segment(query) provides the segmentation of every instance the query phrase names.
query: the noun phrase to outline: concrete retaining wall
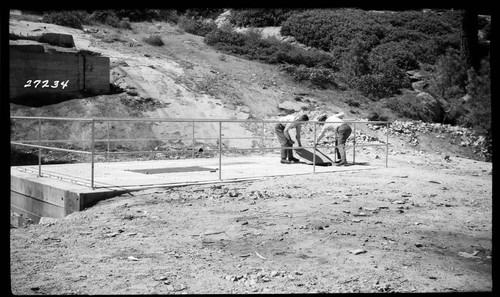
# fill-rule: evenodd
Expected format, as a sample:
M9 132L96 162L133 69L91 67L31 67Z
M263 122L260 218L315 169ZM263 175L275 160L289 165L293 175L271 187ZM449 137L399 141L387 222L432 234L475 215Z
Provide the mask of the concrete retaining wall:
M94 95L109 93L110 61L109 57L93 56L79 53L49 52L41 52L36 48L28 50L22 46L10 46L9 56L10 68L10 103L24 104L32 106L38 106L55 103L65 99L79 98L86 93Z
M72 212L80 210L80 198L77 193L31 179L11 175L11 210L15 212L20 213L29 218L34 222L38 222L41 217L63 218Z
M69 182L47 177L38 177L32 173L24 173L17 171L11 172L10 198L11 206L11 211L34 223L38 223L41 217L59 218L63 218L76 211L80 211L95 204L99 201L113 197L128 192L125 190L110 190L106 189L100 190L91 190L86 187L82 187Z

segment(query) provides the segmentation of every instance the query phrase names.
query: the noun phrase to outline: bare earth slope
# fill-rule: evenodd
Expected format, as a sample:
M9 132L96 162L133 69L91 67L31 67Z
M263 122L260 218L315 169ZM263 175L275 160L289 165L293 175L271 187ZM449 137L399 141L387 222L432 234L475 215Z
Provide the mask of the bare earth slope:
M239 119L275 117L279 113L278 106L280 102L293 99L299 94L310 94L309 90L295 85L280 73L275 66L246 60L220 53L205 44L202 37L186 33L164 22L132 23L132 30L121 30L105 26L86 26L84 31L50 24L23 21L13 17L9 22L9 31L18 35L37 35L47 32L63 33L73 35L76 49L93 51L110 58L111 62L110 82L116 85L126 92L120 94L90 97L83 100L77 99L40 108L28 108L11 104L11 115L31 115L77 117L130 117L220 119ZM187 128L180 125L167 125L160 124L149 128L154 135L161 137L163 133L187 133ZM164 46L153 46L144 42L142 38L159 34L164 42ZM246 128L234 124L227 133L232 135L249 136ZM216 129L209 124L199 133L209 135Z

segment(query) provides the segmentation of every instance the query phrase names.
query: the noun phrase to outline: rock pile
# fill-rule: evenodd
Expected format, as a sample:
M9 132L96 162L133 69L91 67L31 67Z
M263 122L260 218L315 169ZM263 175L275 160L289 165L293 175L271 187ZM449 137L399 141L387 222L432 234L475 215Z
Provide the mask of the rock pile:
M401 139L409 138L410 145L415 146L419 145L418 135L423 134L434 133L436 138L449 138L460 143L461 147L472 147L473 151L481 156L487 161L491 160L492 148L491 141L485 137L477 134L471 129L463 127L448 125L450 124L429 123L418 121L394 121L389 126L389 135L398 137ZM368 128L372 130L379 130L386 134L387 132L387 127L383 126L368 124Z
M271 271L261 270L257 272L250 272L238 275L228 275L224 277L225 280L233 282L239 282L243 283L247 286L254 286L258 283L263 283L270 282L277 278L282 278L290 280L295 280L301 276L303 272L297 271L293 272L289 272L282 270L281 271L275 270Z

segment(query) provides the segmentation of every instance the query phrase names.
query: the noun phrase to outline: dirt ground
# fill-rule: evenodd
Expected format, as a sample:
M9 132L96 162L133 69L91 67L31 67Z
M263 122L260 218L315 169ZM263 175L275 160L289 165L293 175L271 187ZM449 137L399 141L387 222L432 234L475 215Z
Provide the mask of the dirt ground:
M103 201L92 207L59 220L43 220L40 224L10 229L11 290L14 294L150 294L257 293L432 292L492 292L492 164L452 156L447 160L438 155L402 152L390 156L389 166L371 170L284 177L224 184L151 189L134 192ZM306 166L302 163L284 166Z

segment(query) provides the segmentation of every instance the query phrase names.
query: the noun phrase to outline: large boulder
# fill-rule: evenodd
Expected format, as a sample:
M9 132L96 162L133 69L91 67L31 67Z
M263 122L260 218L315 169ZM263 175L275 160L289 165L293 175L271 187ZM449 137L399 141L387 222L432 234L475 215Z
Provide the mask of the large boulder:
M283 102L278 105L278 108L286 113L291 113L309 109L309 104L301 102L288 100Z
M427 120L435 122L441 122L444 116L444 109L446 102L435 98L427 92L419 92L416 96L416 98L422 106L422 117L428 118Z

